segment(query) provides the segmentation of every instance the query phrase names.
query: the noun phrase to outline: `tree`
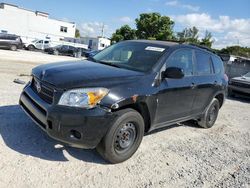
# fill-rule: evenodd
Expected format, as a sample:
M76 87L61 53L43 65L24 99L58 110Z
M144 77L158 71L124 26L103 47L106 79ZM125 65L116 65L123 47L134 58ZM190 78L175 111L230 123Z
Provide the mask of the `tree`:
M182 32L178 32L177 34L177 38L179 41L188 42L196 44L199 44L200 43L198 38L198 34L199 30L195 27L191 27L193 28L185 28Z
M214 41L212 39L212 34L206 30L204 38L203 37L200 43L200 44L208 47L211 48L212 44Z
M136 31L133 29L128 25L125 25L121 27L122 28L117 29L115 33L114 32L111 38L111 41L114 42L118 42L124 40L131 40L136 38Z
M75 34L75 38L80 38L81 37L80 34L79 28L78 30L76 27Z
M227 54L239 56L250 58L250 48L246 47L234 46L229 46L231 47L227 47L220 50L220 53L225 54Z
M138 18L135 20L137 29L136 33L138 38L141 39L148 39L165 40L169 40L173 39L173 31L174 21L172 21L169 17L165 16L161 16L161 14L159 13L142 13L144 14L140 14L139 18Z

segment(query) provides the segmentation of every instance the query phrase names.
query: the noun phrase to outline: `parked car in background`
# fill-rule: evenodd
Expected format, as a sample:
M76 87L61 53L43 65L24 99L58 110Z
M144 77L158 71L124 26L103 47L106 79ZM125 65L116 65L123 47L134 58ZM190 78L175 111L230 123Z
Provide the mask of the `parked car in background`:
M214 124L224 100L228 81L224 73L223 63L220 58L209 50L191 45L162 41L140 40L118 42L90 58L91 61L67 62L56 63L38 66L32 70L32 81L26 85L20 97L20 104L25 112L51 137L75 147L84 148L95 148L104 158L112 163L118 163L126 160L132 156L138 148L145 133L167 126L189 120L195 120L202 128L211 128Z
M97 50L83 49L82 52L82 56L87 57L85 58L92 57L97 54L97 53L101 51L102 50Z
M30 42L31 43L26 43L24 44L24 48L31 51L36 50L43 50L47 48L51 47L51 41L47 40L39 40L37 39Z
M47 48L43 50L49 54L60 55L71 56L75 57L79 57L81 56L81 52L80 48L72 47L74 46L64 45L58 45L58 46Z
M19 36L10 34L0 34L0 48L7 49L9 49L13 51L16 51L17 49L21 49L23 46L21 38Z
M102 50L93 50L89 52L88 57L93 57L94 56Z
M250 72L248 72L248 73L240 77L235 77L231 79L230 79L228 87L228 95L230 96L234 96L236 94L242 95L246 95L246 96L250 97Z

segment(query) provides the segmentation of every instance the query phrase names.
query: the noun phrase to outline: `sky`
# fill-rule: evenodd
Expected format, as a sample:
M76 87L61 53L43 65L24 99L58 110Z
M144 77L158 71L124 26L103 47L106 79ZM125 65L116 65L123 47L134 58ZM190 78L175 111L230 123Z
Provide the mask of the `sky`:
M167 0L96 0L42 0L10 0L2 2L7 3L14 4L20 7L32 10L37 10L49 13L51 18L54 18L67 21L75 22L80 30L82 35L95 36L101 35L102 26L104 25L104 35L109 38L115 30L126 23L135 29L134 21L141 13L158 12L163 15L168 16L175 22L174 32L182 31L186 27L196 26L199 30L199 35L202 39L206 30L212 33L214 42L213 47L218 49L231 45L238 45L250 47L250 0Z

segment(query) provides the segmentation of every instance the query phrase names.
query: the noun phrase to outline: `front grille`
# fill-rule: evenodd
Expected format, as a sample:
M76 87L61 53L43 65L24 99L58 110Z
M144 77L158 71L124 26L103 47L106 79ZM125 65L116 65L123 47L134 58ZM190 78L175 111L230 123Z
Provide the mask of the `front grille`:
M46 84L43 83L38 80L39 79L33 78L32 83L31 85L34 92L36 92L41 99L50 104L54 103L53 102L54 93L54 89Z
M250 84L239 82L232 81L231 85L232 85L245 88L250 88Z

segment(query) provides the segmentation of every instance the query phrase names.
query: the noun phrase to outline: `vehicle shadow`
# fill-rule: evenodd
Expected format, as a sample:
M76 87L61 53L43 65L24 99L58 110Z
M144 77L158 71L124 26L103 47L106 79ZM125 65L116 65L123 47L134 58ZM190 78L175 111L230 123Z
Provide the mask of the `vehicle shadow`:
M229 97L228 95L227 100L232 100L241 102L246 103L250 103L250 97L240 95L236 95L233 97Z
M66 146L61 146L60 143L52 139L43 132L36 124L32 122L29 118L22 110L19 105L14 105L10 106L0 106L0 135L7 146L12 149L22 154L39 158L46 160L55 161L68 161L67 157L65 156L64 151L65 151L71 156L80 160L92 163L107 164L97 153L95 150L87 150L74 148Z

